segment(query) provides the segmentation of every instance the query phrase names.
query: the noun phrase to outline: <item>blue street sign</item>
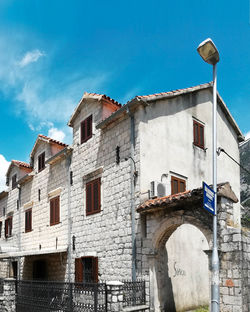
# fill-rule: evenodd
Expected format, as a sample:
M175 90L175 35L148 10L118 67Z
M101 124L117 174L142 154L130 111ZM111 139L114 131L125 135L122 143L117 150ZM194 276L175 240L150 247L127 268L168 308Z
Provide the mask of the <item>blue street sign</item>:
M214 190L209 187L204 181L203 184L203 206L206 210L214 215L215 215L215 194Z

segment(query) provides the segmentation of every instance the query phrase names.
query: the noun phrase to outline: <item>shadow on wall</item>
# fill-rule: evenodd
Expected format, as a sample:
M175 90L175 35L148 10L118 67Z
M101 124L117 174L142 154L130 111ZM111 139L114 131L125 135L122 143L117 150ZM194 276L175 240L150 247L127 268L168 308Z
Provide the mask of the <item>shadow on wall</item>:
M156 266L156 276L158 292L159 302L161 303L160 310L161 311L175 312L176 310L171 278L169 275L168 256L167 249L162 247L159 254L159 258L163 260L161 261L157 261Z

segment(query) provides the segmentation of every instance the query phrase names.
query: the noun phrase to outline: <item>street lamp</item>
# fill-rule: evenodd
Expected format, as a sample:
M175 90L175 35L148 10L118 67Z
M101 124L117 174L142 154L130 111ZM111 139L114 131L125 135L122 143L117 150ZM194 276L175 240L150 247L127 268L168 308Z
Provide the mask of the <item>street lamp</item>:
M211 312L219 312L220 309L219 306L220 295L219 290L219 262L217 242L217 64L219 61L219 53L215 45L212 40L209 38L204 41L198 46L197 50L203 60L209 64L213 65L213 136L213 152L212 150L213 158L213 189L215 193L215 212L213 218L213 239L212 262L212 268L211 291Z

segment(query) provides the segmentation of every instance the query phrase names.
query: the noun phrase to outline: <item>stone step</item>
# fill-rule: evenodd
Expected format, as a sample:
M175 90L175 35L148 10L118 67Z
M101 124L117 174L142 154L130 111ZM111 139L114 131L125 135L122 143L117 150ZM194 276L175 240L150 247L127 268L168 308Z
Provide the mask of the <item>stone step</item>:
M131 312L135 311L139 312L142 311L146 311L148 310L149 312L149 306L145 305L139 305L137 306L132 306L123 308L122 312Z

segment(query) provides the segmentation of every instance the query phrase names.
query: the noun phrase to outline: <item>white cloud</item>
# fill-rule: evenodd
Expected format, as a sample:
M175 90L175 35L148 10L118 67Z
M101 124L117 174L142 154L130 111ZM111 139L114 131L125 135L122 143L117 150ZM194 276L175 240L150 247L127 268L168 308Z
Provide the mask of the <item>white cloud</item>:
M250 137L250 131L248 131L248 132L244 134L245 138L245 140L249 139Z
M53 139L63 142L66 135L65 134L63 131L53 127L54 128L49 129L48 133L48 137L49 137Z
M5 186L6 180L6 175L5 177L8 168L10 164L11 163L7 161L4 156L0 154L0 192L6 188L6 184Z
M19 63L20 68L21 67L24 67L31 63L36 62L37 62L39 58L45 55L44 53L37 49L32 51L27 52Z
M63 67L56 66L58 48L46 45L46 59L42 63L37 61L45 54L37 49L35 50L29 49L29 45L38 46L45 46L44 42L38 42L38 39L26 34L17 34L13 37L7 38L4 34L0 33L0 50L9 52L7 53L0 53L0 90L9 101L9 105L13 106L12 110L15 114L20 115L23 120L27 122L28 127L33 131L38 131L45 134L51 128L63 129L63 131L66 135L65 140L70 141L70 133L62 127L69 119L78 102L82 96L84 91L97 92L97 94L109 78L110 73L103 73L96 70L91 73L87 64L75 68L65 74ZM27 46L28 51L23 57L23 46ZM32 62L36 62L37 66L26 66Z

